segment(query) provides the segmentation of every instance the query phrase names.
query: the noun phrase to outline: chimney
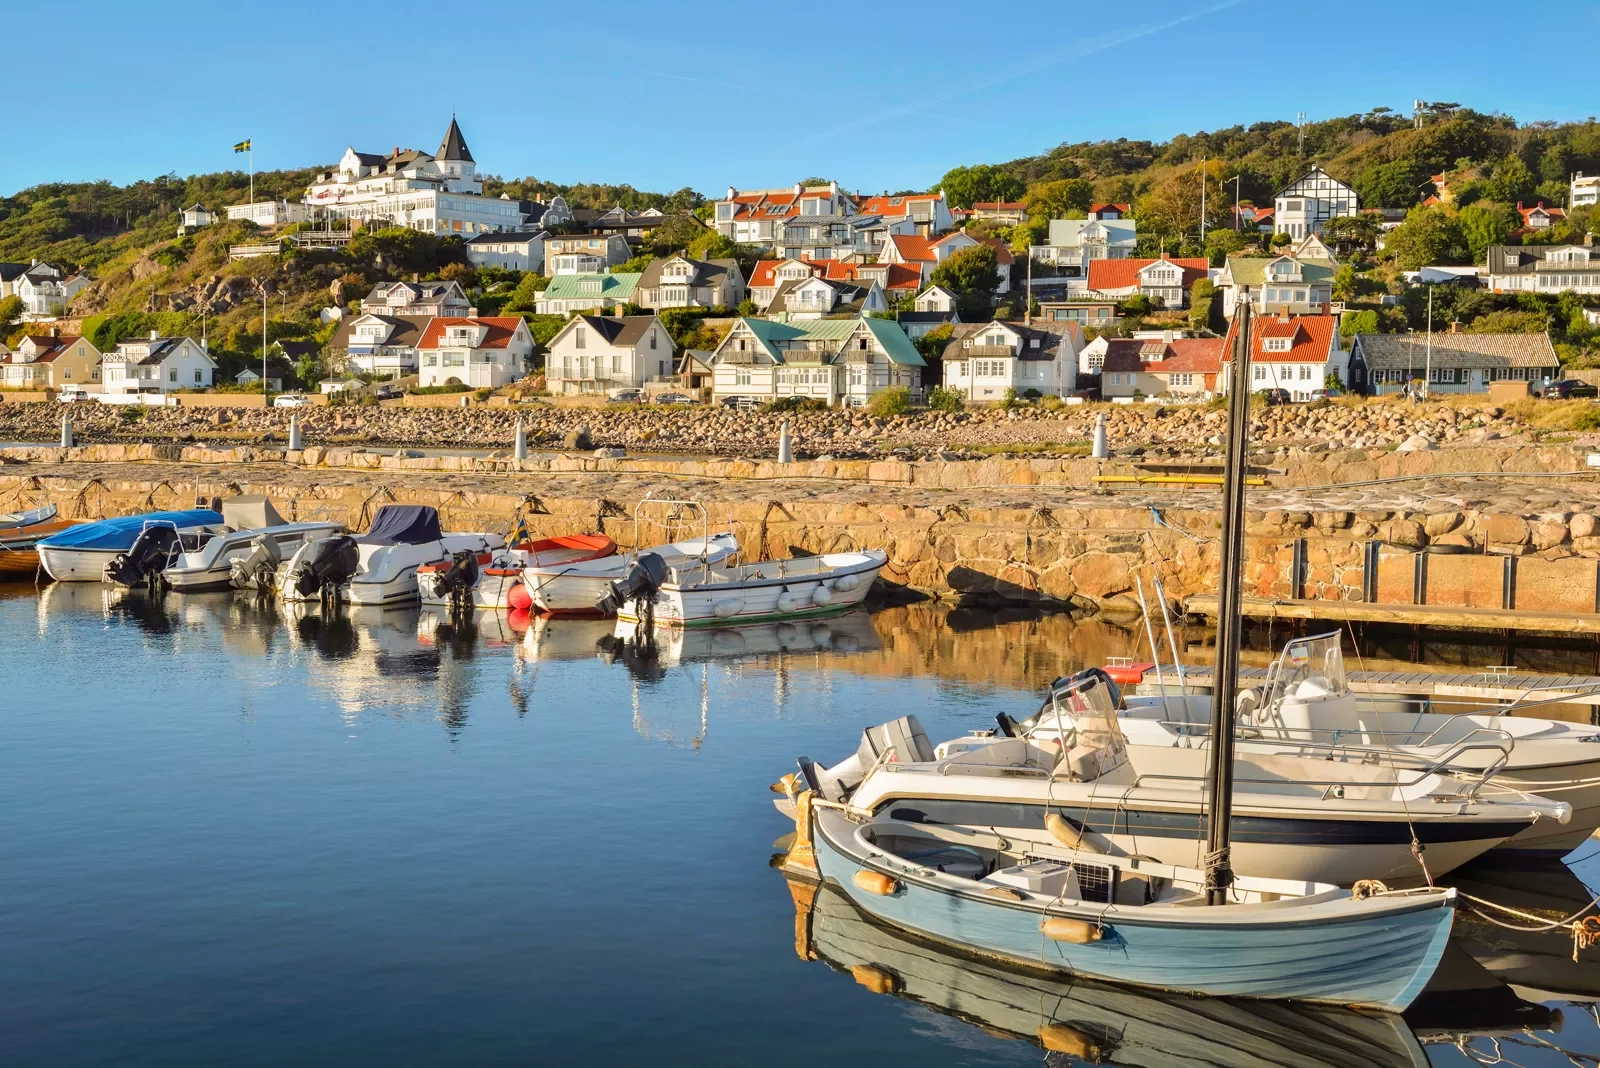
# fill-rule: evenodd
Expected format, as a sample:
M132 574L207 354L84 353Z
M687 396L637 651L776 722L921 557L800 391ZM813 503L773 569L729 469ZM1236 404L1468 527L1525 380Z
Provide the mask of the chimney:
M151 329L149 335L149 339L153 341L159 339L160 335L159 330L155 329Z
M1450 328L1450 334L1461 334L1463 331L1463 323L1458 319L1451 321Z
M1323 301L1320 306L1320 314L1324 316L1331 315L1331 302Z
M59 337L59 327L55 326L51 326L49 332L49 336L53 338Z
M1282 324L1289 324L1291 320L1286 308L1280 312L1279 322Z
M803 192L803 183L799 182L796 182L793 187L793 192L796 196Z
M727 189L725 199L730 200L734 199L737 195L737 190L730 185Z
M1174 340L1174 332L1170 329L1163 330L1163 342L1169 344Z

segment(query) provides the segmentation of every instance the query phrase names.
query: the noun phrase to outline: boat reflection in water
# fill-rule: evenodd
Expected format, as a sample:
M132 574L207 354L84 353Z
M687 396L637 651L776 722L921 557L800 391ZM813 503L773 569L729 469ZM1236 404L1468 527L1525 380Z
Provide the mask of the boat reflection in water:
M834 887L790 877L787 882L795 904L795 952L804 960L821 960L873 993L894 995L977 1026L991 1034L1031 1042L1044 1050L1091 1063L1161 1068L1224 1064L1241 1068L1422 1068L1430 1064L1423 1038L1463 1048L1482 1038L1530 1037L1530 1029L1560 1027L1560 1012L1525 1002L1467 960L1448 957L1440 972L1454 977L1452 986L1431 998L1427 992L1406 1016L1280 1002L1187 997L1001 967L873 922ZM1556 1052L1542 1035L1534 1043ZM1415 1032L1410 1022L1425 1016Z

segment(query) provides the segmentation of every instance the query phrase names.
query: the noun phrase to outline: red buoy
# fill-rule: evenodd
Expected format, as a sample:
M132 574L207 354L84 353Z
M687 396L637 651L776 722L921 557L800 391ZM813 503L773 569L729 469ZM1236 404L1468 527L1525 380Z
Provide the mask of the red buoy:
M531 608L533 603L531 595L526 586L519 582L510 589L507 594L508 607L514 610L527 610Z

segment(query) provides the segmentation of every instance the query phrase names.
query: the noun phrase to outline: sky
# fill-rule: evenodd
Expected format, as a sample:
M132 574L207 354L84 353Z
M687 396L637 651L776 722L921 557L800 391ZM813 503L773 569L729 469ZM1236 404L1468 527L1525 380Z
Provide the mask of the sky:
M1527 121L1581 119L1600 108L1582 77L1538 77L1517 27L1541 27L1532 51L1547 54L1552 40L1600 39L1600 4L1461 0L1445 6L1349 0L1317 18L1260 0L1157 0L1113 9L1072 2L991 6L935 0L883 8L710 3L670 6L614 0L581 22L582 7L485 2L457 5L390 0L353 19L302 0L260 6L80 0L69 8L23 3L5 16L11 55L58 52L64 11L70 10L73 63L32 106L5 109L0 196L37 183L198 174L245 166L230 146L250 136L257 170L331 164L351 145L368 152L410 146L435 152L454 109L481 172L559 182L605 182L667 193L685 185L714 196L726 189L778 186L819 175L864 192L930 187L951 166L1035 155L1063 142L1122 137L1164 140L1176 134L1267 120L1319 119L1386 106L1409 113L1412 99L1445 100Z

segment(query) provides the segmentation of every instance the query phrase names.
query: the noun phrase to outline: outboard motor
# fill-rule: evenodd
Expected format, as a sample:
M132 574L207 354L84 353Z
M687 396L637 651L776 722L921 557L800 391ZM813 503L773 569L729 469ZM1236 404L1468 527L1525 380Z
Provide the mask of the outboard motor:
M270 590L276 570L282 560L282 554L276 538L269 535L261 535L252 541L249 553L243 558L235 558L230 564L230 584L236 589L253 589L263 593Z
M1019 736L1032 729L1043 714L1050 711L1057 703L1078 692L1102 686L1108 691L1112 709L1121 710L1125 707L1119 685L1101 667L1088 667L1072 675L1057 678L1050 685L1050 694L1034 715L1019 725L1020 731Z
M667 569L663 558L657 553L643 553L632 563L622 577L612 582L608 594L595 604L597 611L604 615L616 614L623 605L636 598L643 599L648 606L647 595L653 594L665 582Z
M469 550L460 550L453 553L447 566L434 577L435 594L447 596L453 609L459 610L472 606L472 591L481 576L476 552Z
M160 579L160 574L183 549L179 532L173 525L151 525L142 530L128 550L118 555L105 567L104 578L120 586L131 588L143 584L154 586Z
M312 542L301 554L301 561L295 572L288 577L300 595L306 596L336 588L351 580L359 565L359 550L355 539L347 535L337 535Z

